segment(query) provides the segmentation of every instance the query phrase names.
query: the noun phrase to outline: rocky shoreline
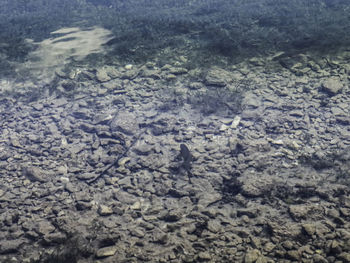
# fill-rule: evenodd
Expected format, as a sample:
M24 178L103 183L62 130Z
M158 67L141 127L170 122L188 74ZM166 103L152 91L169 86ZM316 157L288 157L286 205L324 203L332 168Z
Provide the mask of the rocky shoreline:
M350 51L345 50L336 55L318 58L307 55L289 55L279 53L265 59L257 58L229 67L215 67L205 70L186 68L186 57L180 57L172 63L160 66L152 62L141 65L109 66L93 69L77 67L57 71L55 83L46 88L46 97L30 97L27 89L14 91L14 97L3 91L0 108L1 119L0 160L0 262L246 262L350 262L350 200L349 196L350 172ZM186 145L191 155L189 166L184 167L180 151L180 144Z

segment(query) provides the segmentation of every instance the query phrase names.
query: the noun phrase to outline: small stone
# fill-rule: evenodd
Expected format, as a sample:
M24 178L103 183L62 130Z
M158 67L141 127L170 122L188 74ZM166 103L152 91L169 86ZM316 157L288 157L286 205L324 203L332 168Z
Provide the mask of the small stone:
M3 254L14 253L18 251L20 247L24 242L24 240L20 239L16 239L14 240L4 240L0 242L0 254Z
M235 117L232 122L231 127L231 128L236 129L238 126L241 120L241 117L239 116L235 116Z
M23 175L29 179L29 180L33 182L38 181L42 183L48 181L47 178L45 178L43 170L37 167L33 167L27 166L29 167L23 167L22 170Z
M339 81L340 80L335 78L331 78L327 80L322 84L322 86L323 90L331 96L333 96L337 94L342 90L343 86L343 84Z
M130 161L132 159L129 157L125 157L121 158L118 162L118 166L120 167L124 167L126 163Z
M313 262L316 263L328 263L328 260L327 260L322 256L318 254L314 254L313 257Z
M176 79L176 75L172 74L167 74L165 77L165 79L169 81L172 80Z
M105 69L101 68L102 69L98 69L96 73L96 76L97 80L101 82L105 82L111 80L111 79L108 75Z
M313 224L303 224L302 226L304 231L310 236L312 236L316 231L316 226Z
M295 220L304 219L306 218L309 211L309 208L307 206L303 205L290 205L289 208L289 212L291 215Z
M224 124L222 124L219 129L221 131L225 131L230 127Z
M139 125L135 115L132 113L124 111L124 112L121 111L111 120L110 125L112 131L121 131L127 134L133 135L131 134L133 134L139 130Z
M171 211L169 211L162 219L167 222L175 222L181 219L183 215L182 215L181 211L175 210Z
M48 244L57 243L55 244L60 244L64 243L67 239L66 235L62 233L58 232L53 232L55 233L50 233L45 235L44 237L44 241Z
M260 254L259 250L255 249L251 250L250 250L245 254L244 261L246 263L252 263L257 262L255 261L259 258Z
M170 73L173 74L177 75L180 74L184 74L188 72L189 71L185 68L177 67L171 67L170 69Z
M297 261L299 261L300 257L299 252L296 250L291 250L287 252L287 256L291 259Z
M211 260L211 254L210 256L209 252L203 251L204 252L200 252L198 255L199 260L206 261Z
M342 248L340 243L336 240L332 240L330 244L330 249L333 253L338 254L340 254L342 252Z
M98 211L99 215L103 216L107 216L113 214L113 212L112 208L105 205L100 205L98 209Z
M145 235L144 231L142 229L138 228L133 228L135 229L131 229L130 232L131 235L139 238L143 238Z
M350 262L350 253L344 252L342 253L340 253L338 257L340 257L338 258L344 261L342 262Z
M77 178L83 180L89 180L94 179L98 176L94 173L81 173L83 174L79 174L78 173Z
M127 70L131 70L133 67L133 65L132 64L128 64L123 67Z
M44 108L43 104L39 103L37 103L33 105L33 108L38 111L44 110L42 109Z
M228 82L232 79L229 73L223 69L217 68L218 67L214 67L210 69L206 76L205 80L208 85L210 85L222 87L226 86Z
M141 203L138 201L136 202L132 205L130 207L131 210L140 210L141 208Z
M214 233L220 233L222 228L221 224L220 223L220 222L214 220L210 220L208 223L208 227L207 225L208 230Z
M44 220L46 221L43 221L39 222L37 227L36 232L40 233L38 234L46 235L53 232L56 228L48 221Z
M110 114L108 113L104 114L99 114L94 117L94 124L106 124L114 117Z
M104 247L97 250L96 255L97 258L101 258L115 255L115 254L117 251L117 247L115 246L110 246L108 247Z

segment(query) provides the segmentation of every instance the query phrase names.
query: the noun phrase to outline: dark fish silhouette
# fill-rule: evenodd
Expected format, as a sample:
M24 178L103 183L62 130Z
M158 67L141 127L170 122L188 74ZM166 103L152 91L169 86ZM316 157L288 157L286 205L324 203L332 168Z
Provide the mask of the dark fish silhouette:
M188 148L185 144L181 144L180 147L180 156L181 156L183 160L182 167L188 172L191 167L191 162L193 161L193 157Z

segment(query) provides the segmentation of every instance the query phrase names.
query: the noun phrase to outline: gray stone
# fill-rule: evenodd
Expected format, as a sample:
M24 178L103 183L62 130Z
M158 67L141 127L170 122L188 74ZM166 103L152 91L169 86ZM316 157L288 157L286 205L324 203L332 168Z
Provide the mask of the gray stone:
M24 240L20 239L16 239L14 240L4 240L0 241L0 254L4 254L13 253L17 252L21 246L24 242Z
M139 125L136 117L134 113L128 112L118 112L118 113L111 121L110 126L112 131L121 131L127 134L133 135L133 134L137 133L139 129Z
M45 220L38 222L38 223L35 229L35 230L38 234L45 235L46 235L55 231L56 228L48 221L46 220Z
M296 250L289 250L291 251L287 251L287 257L293 260L298 261L300 260L300 255L298 251Z
M350 253L344 252L340 254L339 254L338 258L342 260L344 261L342 262L350 262Z
M326 259L321 255L315 253L313 256L313 258L312 258L314 263L328 263L328 260ZM349 258L350 260L350 257Z
M214 67L210 69L206 76L205 80L208 85L218 86L223 87L227 85L232 79L229 72L225 70L215 67Z
M47 244L51 244L53 243L60 244L64 243L67 239L66 235L63 233L59 232L55 232L53 233L49 233L44 236L44 240L46 243Z
M77 176L76 177L82 180L90 180L96 178L98 175L95 173L91 173L87 172L85 173L77 174Z
M0 148L0 161L4 161L8 159L11 155L10 153L3 148Z
M250 251L246 252L244 259L244 263L252 263L257 262L255 261L259 258L260 254L259 250L255 249L251 250L248 250Z
M101 82L106 82L112 79L110 78L112 77L109 77L105 68L101 68L97 70L96 75L97 80Z
M95 126L87 123L83 123L78 127L82 130L88 133L93 133L97 130L95 130Z
M139 154L142 155L147 155L151 153L153 149L153 147L152 146L145 143L141 143L143 144L138 144L133 148L133 152L134 151Z
M315 224L303 224L302 226L304 231L309 235L312 236L314 233L315 235L316 229L316 228Z
M113 117L110 113L106 113L104 114L97 114L94 118L94 124L107 124Z
M126 79L131 79L129 80L136 78L138 76L139 72L139 71L135 69L130 69L132 70L128 70L122 74L121 78Z
M246 107L253 108L258 108L261 104L261 99L254 94L250 93L247 93L242 102L242 105Z
M170 73L175 74L175 75L188 73L188 70L186 68L178 67L171 67L169 70Z
M42 183L48 181L48 179L45 175L43 170L42 169L38 167L28 166L24 166L22 169L22 174L26 177L31 181L33 182L37 181Z
M36 103L32 106L35 110L39 111L43 110L44 106L42 103Z
M140 228L134 228L129 230L131 235L139 238L143 238L145 236L145 232Z
M58 99L53 99L51 102L52 106L55 108L61 107L67 104L69 102L64 98L60 98Z
M335 78L330 78L323 82L322 86L323 90L331 96L333 96L337 94L342 90L343 86L342 82L339 79Z
M83 109L79 109L75 111L74 110L72 114L75 118L79 119L81 119L85 120L90 118L90 113L88 109L81 108Z
M97 250L96 255L97 258L101 258L115 255L115 254L117 251L117 247L115 246L110 246L108 247L104 247Z
M183 215L183 213L179 210L171 210L173 211L169 211L161 218L165 221L170 222L175 222L181 219Z
M207 261L211 260L211 256L209 252L205 251L203 251L198 254L198 259L201 261Z
M117 190L119 191L114 192L114 198L121 202L121 203L126 204L133 205L137 200L137 198L133 195L122 190Z
M99 215L103 216L107 216L113 214L113 211L111 207L104 205L99 205L98 211Z

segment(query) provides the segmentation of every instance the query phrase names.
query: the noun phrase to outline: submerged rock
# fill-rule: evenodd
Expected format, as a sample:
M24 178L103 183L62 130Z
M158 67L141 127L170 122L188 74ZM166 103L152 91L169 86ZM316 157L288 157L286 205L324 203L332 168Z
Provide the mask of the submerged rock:
M331 96L333 96L337 94L342 90L343 86L343 85L339 79L333 78L331 78L322 83L322 90L324 91Z
M123 111L122 112L118 112L118 114L111 120L110 125L111 129L113 132L117 131L121 131L127 134L132 135L139 131L139 125L136 117L134 113Z
M205 80L206 84L216 86L223 87L227 85L232 79L229 72L223 69L222 69L215 67L213 68L211 68L207 74Z
M29 179L29 180L33 182L38 181L42 183L48 181L48 178L44 175L44 171L38 167L28 166L24 166L22 169L22 174Z

